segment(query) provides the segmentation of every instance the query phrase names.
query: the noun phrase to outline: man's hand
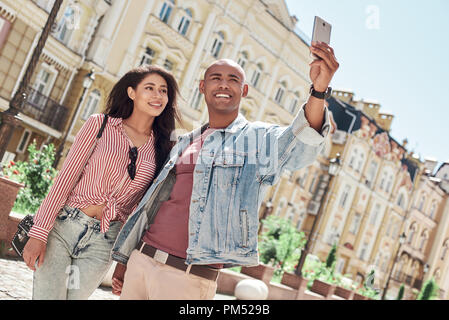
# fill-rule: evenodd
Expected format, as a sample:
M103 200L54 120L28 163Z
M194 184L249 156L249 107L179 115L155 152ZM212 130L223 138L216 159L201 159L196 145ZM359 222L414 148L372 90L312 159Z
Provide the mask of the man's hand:
M123 288L124 275L126 271L126 265L123 265L119 263L117 263L115 270L112 277L112 293L116 295L120 295L121 294L122 286Z
M36 271L35 264L37 259L39 259L38 262L38 267L39 267L43 264L46 250L46 243L40 240L33 238L30 237L27 243L24 248L23 253L23 258L26 264L31 270Z
M310 77L314 87L316 91L321 92L326 91L331 81L333 76L339 67L339 64L336 59L333 48L325 43L321 42L313 42L310 49L312 53L321 58L322 59L317 59L310 63Z

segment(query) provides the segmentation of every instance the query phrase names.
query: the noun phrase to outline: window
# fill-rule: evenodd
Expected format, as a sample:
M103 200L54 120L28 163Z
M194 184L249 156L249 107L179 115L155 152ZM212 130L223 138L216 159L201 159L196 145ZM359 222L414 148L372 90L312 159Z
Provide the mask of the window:
M245 67L248 61L248 56L247 52L242 52L239 57L237 62L244 70L245 68Z
M192 18L192 14L189 8L185 10L185 15L182 17L180 22L178 26L178 32L183 35L186 35L187 32Z
M362 154L361 152L359 157L357 166L356 171L360 173L363 167L364 161L364 157L365 157L363 153Z
M379 186L381 190L383 190L386 182L387 176L387 172L385 171L383 171L381 181Z
M440 258L441 260L445 260L446 258L447 253L449 248L449 239L446 239L446 241L444 243L441 256Z
M425 246L428 239L428 234L427 230L424 230L422 234L421 233L421 237L419 247L419 251L421 251L425 249Z
M355 213L349 232L355 235L357 234L361 223L361 218L362 218L360 213Z
M82 120L86 120L93 114L94 114L97 109L101 96L99 90L95 90L90 93L87 102L82 115Z
M431 219L435 218L435 215L437 206L436 202L433 202L431 208L429 215Z
M419 211L423 211L424 206L425 202L425 194L423 194L420 199L419 206L418 204L418 209Z
M155 56L155 54L154 50L148 47L145 49L145 53L142 56L142 58L140 62L140 65L151 65Z
M339 235L337 227L334 225L332 225L329 236L328 235L327 243L330 245L334 245L338 240Z
M349 167L354 168L355 161L358 156L358 149L354 149L349 162Z
M49 13L50 13L51 10L54 4L55 0L35 0L35 3L40 7Z
M407 240L407 243L411 244L413 240L415 234L417 230L417 228L416 223L414 223L410 226L409 231L409 236Z
M366 242L364 242L362 246L360 251L359 258L360 260L364 260L367 258L365 257L368 249L368 243Z
M163 65L166 70L171 71L173 70L173 62L167 59L166 59L164 63L164 65Z
M17 153L23 153L28 145L31 135L31 131L26 129L25 129L20 140L20 142L16 150Z
M165 1L160 12L159 16L160 20L164 22L164 23L168 23L171 13L173 9L174 4L175 4L174 0L167 0L169 1Z
M257 88L259 83L260 77L263 70L263 68L261 64L257 64L256 68L253 72L250 83L253 87Z
M292 114L294 114L296 111L298 105L299 99L299 95L297 94L294 95L296 96L292 98L289 106L288 111Z
M198 110L200 109L201 104L202 100L202 96L203 96L198 87L197 87L193 96L192 103L192 105L193 109Z
M314 193L315 189L315 185L317 180L318 174L316 173L315 172L309 187L309 191L310 193Z
M217 35L214 40L213 43L211 50L211 54L216 58L218 58L223 45L224 41L225 38L223 33L221 31L217 33Z
M371 186L371 182L374 181L376 174L378 165L377 162L373 161L370 164L370 166L367 175L367 183L370 187Z
M55 37L65 44L68 44L71 38L73 31L74 30L79 28L80 14L80 9L79 5L72 4L68 5L60 22L56 30Z
M393 182L394 177L392 176L394 175L390 175L388 179L388 181L386 187L386 191L388 194L391 190Z
M276 209L275 215L279 217L282 212L283 208L285 207L286 203L287 202L285 198L282 198L279 203Z
M347 200L351 187L348 185L346 185L341 196L339 206L340 204L340 207L344 208L346 204Z
M384 258L384 260L381 266L381 270L384 272L388 271L387 270L388 264L390 257L388 253Z
M371 215L370 224L372 225L376 225L377 220L380 212L380 205L378 204L376 204L373 211L372 211Z
M398 197L397 201L397 205L403 209L405 209L405 197L403 193L401 192Z
M286 89L286 85L285 82L282 82L276 93L274 101L279 104L282 104L284 94Z
M43 63L37 75L34 84L32 85L33 89L30 94L28 101L37 106L43 107L47 102L47 98L50 93L52 89L57 75L57 71L51 69L53 68L45 63Z

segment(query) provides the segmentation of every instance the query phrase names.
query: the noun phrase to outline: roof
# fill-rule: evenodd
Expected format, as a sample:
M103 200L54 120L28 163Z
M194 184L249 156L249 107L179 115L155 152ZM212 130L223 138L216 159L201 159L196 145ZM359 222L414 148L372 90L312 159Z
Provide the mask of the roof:
M348 133L351 133L360 129L361 125L361 116L362 112L354 107L340 100L333 97L330 97L327 101L329 105L328 108L332 113L334 120L337 125L338 130L344 131Z

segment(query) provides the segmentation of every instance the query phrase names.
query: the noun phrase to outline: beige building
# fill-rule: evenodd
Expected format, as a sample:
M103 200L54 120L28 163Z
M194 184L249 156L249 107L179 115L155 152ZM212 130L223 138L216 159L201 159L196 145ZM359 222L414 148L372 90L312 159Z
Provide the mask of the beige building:
M197 87L207 66L215 59L224 58L234 59L244 68L250 88L248 97L242 100L241 112L251 121L264 121L287 126L308 96L310 59L307 39L295 31L296 17L290 15L283 0L226 0L220 1L194 0L64 0L31 82L30 94L20 115L21 124L14 132L3 161L27 159L27 146L35 139L39 143L52 142L58 145L63 135L68 133L65 155L79 129L90 115L102 111L112 86L127 71L142 64L158 64L173 72L180 86L180 108L184 122L184 130L190 130L209 120L204 100ZM422 256L411 255L403 270L408 273L416 261L430 264L430 270L426 275L437 273L445 288L449 288L449 276L445 274L446 252L449 247L449 229L437 226L439 221L446 221L448 214L447 196L440 192L430 177L425 178L426 191L438 205L434 218L425 217L417 211L412 215L407 215L414 201L413 194L416 180L401 160L406 148L388 135L393 118L392 114L380 112L380 105L373 101L355 101L352 91L335 91L334 98L353 105L363 115L360 131L338 130L326 142L326 148L311 166L293 173L285 172L277 185L268 191L259 216L271 213L291 219L299 230L309 231L317 208L312 201L320 178L328 169L329 159L341 153L342 169L330 184L312 252L324 259L334 241L339 243L337 271L350 274L354 280L361 281L371 266L377 269L376 287L383 287L394 260L399 234L411 226L406 217L412 216L419 232L427 230L426 253ZM0 110L6 110L31 57L54 0L0 0ZM93 69L95 80L89 88L83 90L83 79ZM413 279L423 279L417 268ZM444 166L439 173L449 174Z

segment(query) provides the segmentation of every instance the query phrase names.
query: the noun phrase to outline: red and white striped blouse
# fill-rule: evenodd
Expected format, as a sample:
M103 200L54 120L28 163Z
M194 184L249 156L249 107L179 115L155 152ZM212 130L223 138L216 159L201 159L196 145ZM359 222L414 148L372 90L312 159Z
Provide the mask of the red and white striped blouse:
M29 236L46 242L50 231L58 214L65 205L82 209L92 205L100 205L105 204L101 221L101 232L106 232L109 228L110 222L114 220L125 222L128 216L132 213L143 196L148 185L152 182L156 168L156 158L154 144L154 134L152 133L150 139L143 145L138 148L138 155L136 165L136 174L133 181L129 176L127 167L130 162L129 155L129 148L134 146L122 126L122 118L115 118L109 117L102 136L99 140L90 158L84 167L91 148L95 141L104 118L104 114L95 114L88 119L78 133L64 163L49 192L34 217L34 225L30 231ZM125 179L121 187L115 190L121 183ZM75 181L79 176L79 182Z

